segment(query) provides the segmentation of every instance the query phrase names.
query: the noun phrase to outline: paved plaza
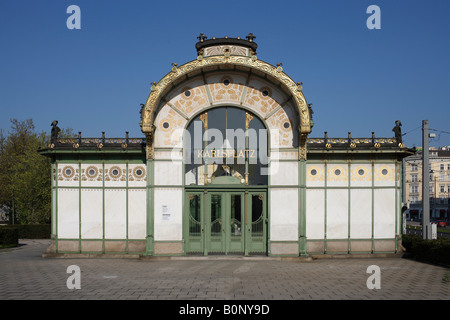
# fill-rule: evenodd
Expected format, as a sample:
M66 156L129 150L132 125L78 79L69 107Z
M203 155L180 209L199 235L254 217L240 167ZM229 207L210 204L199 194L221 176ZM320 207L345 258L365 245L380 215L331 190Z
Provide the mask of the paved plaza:
M0 300L47 300L58 299L69 300L73 299L90 300L106 299L121 300L210 300L215 299L228 300L371 300L450 300L450 269L400 258L319 259L311 261L286 260L266 258L223 257L163 259L148 260L104 258L89 259L77 258L42 258L42 254L49 244L49 240L20 240L21 246L17 248L0 250ZM67 272L67 268L73 264L80 268L80 289L68 289L67 280L72 274ZM367 268L372 265L380 266L380 289L368 289L367 282L372 273L367 273Z

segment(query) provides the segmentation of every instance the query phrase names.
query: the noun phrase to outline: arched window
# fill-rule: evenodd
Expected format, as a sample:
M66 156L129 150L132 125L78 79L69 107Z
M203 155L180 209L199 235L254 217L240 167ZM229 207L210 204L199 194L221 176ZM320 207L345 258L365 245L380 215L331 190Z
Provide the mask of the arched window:
M186 131L184 141L185 181L186 185L221 184L252 185L267 185L268 153L268 133L262 121L256 116L245 110L234 107L218 107L207 111L199 115L191 121Z

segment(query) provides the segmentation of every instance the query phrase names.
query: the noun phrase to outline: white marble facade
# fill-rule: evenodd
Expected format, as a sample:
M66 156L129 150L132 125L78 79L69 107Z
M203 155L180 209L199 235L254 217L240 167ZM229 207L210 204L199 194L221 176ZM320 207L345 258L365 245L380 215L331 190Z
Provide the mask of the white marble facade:
M128 174L126 164L121 163L117 164L106 163L102 164L95 163L91 164L85 163L58 163L57 168L57 181L54 181L54 191L53 196L55 205L53 209L54 213L53 233L57 235L59 239L140 239L146 239L146 166L141 164L128 164Z
M374 240L395 239L400 231L400 175L395 173L396 167L394 161L389 162L372 164L367 161L366 163L327 163L307 164L306 174L307 178L306 205L306 235L308 240L341 240L350 239L359 240L363 239Z

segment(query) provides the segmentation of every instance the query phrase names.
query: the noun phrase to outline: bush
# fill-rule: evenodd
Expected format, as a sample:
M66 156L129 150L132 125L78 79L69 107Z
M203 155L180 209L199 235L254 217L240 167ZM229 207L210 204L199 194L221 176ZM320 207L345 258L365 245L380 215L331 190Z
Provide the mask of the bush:
M403 235L402 239L402 243L405 248L407 252L411 257L420 261L434 263L439 264L450 265L450 238L439 237L438 239L434 240L430 240L424 239L420 236L416 235Z
M16 225L19 230L19 238L22 239L50 239L51 227L49 224L27 224L25 225Z
M5 228L14 228L18 230L18 235L19 239L50 239L51 230L51 226L49 224L45 224L27 225L15 224L17 225L12 225L1 227L0 228L0 229Z
M0 247L18 246L19 232L18 228L12 227L0 227Z

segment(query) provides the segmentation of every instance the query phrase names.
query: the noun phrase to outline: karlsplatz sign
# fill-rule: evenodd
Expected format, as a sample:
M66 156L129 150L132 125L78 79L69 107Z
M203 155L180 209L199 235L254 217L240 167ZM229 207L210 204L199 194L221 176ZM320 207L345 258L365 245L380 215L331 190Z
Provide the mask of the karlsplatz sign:
M219 149L217 150L198 150L197 153L197 157L200 158L236 158L234 159L241 158L256 158L257 156L257 151L256 149L234 150Z

